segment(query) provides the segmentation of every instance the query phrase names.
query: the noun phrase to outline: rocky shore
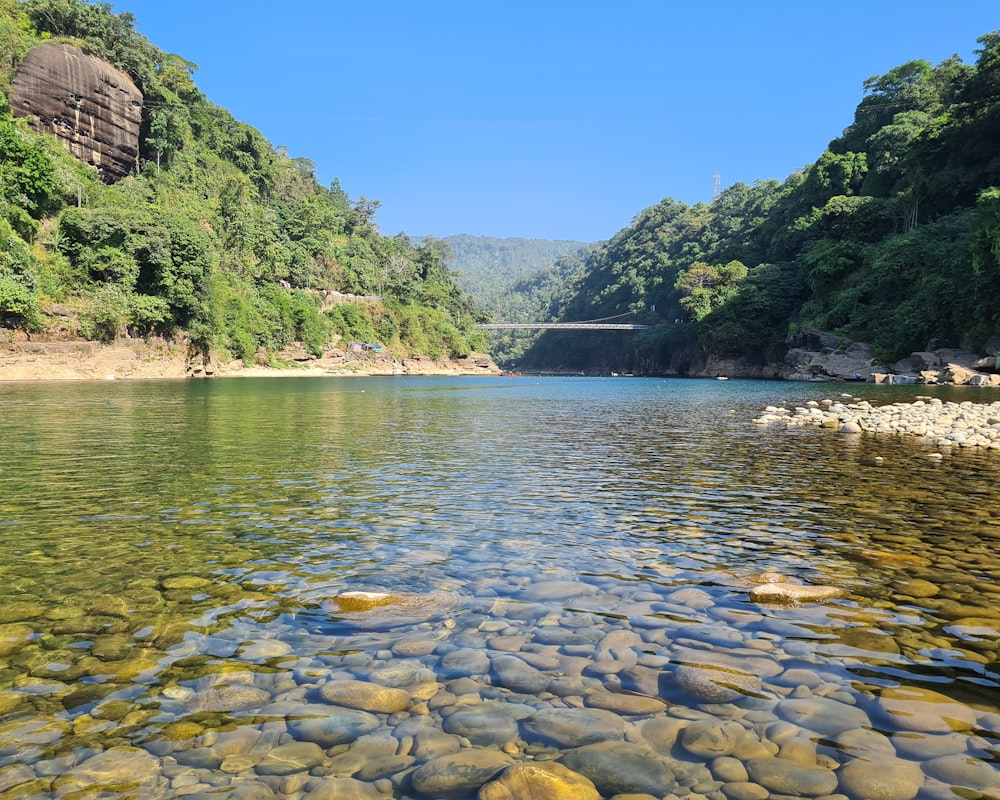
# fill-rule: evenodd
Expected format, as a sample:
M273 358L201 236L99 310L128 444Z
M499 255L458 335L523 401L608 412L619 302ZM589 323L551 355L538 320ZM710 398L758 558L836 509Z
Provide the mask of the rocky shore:
M922 397L911 403L898 403L882 406L874 406L867 401L839 402L828 399L821 401L809 401L806 405L792 409L770 406L752 422L761 425L784 425L788 427L814 427L834 430L844 434L874 433L879 434L898 434L920 437L933 445L947 448L952 446L1000 450L1000 401L989 404L943 402L939 398Z
M8 341L0 341L0 381L97 380L132 379L171 379L209 377L427 375L491 375L501 373L488 355L473 353L462 359L432 359L425 356L400 359L388 353L367 352L358 354L332 347L317 359L297 343L275 354L271 361L272 366L247 365L241 360L206 359L192 353L185 344L163 340L122 339L110 344L91 341Z
M1000 340L994 339L986 343L984 353L963 349L938 347L931 342L924 351L913 352L907 357L892 363L879 361L871 344L861 342L845 342L833 334L813 331L790 336L782 348L752 357L703 353L694 358L686 369L674 369L669 374L684 374L694 377L726 376L731 378L768 379L819 382L858 382L921 385L968 385L1000 387Z

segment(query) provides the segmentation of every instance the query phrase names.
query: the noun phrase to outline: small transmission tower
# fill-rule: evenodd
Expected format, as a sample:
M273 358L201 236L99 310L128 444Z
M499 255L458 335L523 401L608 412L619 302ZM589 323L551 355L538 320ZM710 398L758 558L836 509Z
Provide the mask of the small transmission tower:
M717 171L714 175L713 191L712 198L712 202L713 204L719 199L720 195L720 175Z

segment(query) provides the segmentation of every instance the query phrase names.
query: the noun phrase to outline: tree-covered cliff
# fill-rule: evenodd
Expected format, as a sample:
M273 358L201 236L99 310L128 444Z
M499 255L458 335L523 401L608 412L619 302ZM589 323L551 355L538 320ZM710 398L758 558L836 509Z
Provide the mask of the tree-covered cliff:
M64 334L107 339L122 335L188 335L196 348L250 360L266 360L278 349L297 339L318 355L338 334L348 340L379 341L401 355L461 356L486 346L485 335L474 326L481 317L454 281L435 242L416 247L404 236L383 237L376 226L377 201L350 197L337 182L325 187L316 182L314 164L273 146L256 130L207 100L194 83L195 66L179 56L163 52L136 31L131 14L115 14L110 4L71 0L0 0L0 261L0 327L39 331L48 326L52 307L60 308ZM96 169L77 160L52 136L33 132L26 119L12 113L13 87L18 68L31 48L58 41L109 62L130 77L144 96L137 159L125 178L104 184ZM330 302L334 292L366 298L360 302Z
M585 264L585 278L563 291L563 319L595 319L634 310L654 328L635 338L547 333L525 358L531 365L600 370L684 371L699 354L710 352L764 362L780 353L786 338L798 331L819 330L874 344L876 355L888 362L935 343L981 350L1000 332L1000 31L981 36L974 66L953 57L937 65L915 60L867 81L853 121L812 164L785 179L733 185L711 204L686 205L669 198L639 213L630 225L594 251Z

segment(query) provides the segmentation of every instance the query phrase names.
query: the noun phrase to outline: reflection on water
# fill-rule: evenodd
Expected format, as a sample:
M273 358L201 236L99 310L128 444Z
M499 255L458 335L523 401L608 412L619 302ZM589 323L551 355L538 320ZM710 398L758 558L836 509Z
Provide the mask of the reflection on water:
M231 789L230 797L475 797L484 783L498 796L513 764L555 769L579 797L634 793L719 800L789 795L911 798L999 796L1000 457L958 449L937 462L919 441L760 429L749 422L766 404L830 396L832 386L612 379L405 379L296 379L0 386L0 795L16 797L197 797ZM751 602L749 593L765 573L842 588L846 596L823 603L774 605ZM874 402L905 399L907 387L855 387ZM945 399L993 400L987 393L939 390Z

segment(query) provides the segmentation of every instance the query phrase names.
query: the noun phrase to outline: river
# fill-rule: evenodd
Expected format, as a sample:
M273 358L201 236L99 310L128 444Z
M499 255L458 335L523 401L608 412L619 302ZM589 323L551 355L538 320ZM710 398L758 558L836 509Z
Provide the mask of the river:
M610 797L619 793L731 800L785 796L884 798L1000 797L1000 456L956 447L936 461L928 444L911 439L763 428L750 422L766 406L853 393L878 404L919 394L991 403L991 390L614 378L422 378L418 377L0 384L0 796L22 798L109 797L344 798L476 798L500 798L504 780L528 764L527 780L563 781L569 797ZM791 605L754 602L749 595L771 572L798 583L834 586L845 594L829 601Z

